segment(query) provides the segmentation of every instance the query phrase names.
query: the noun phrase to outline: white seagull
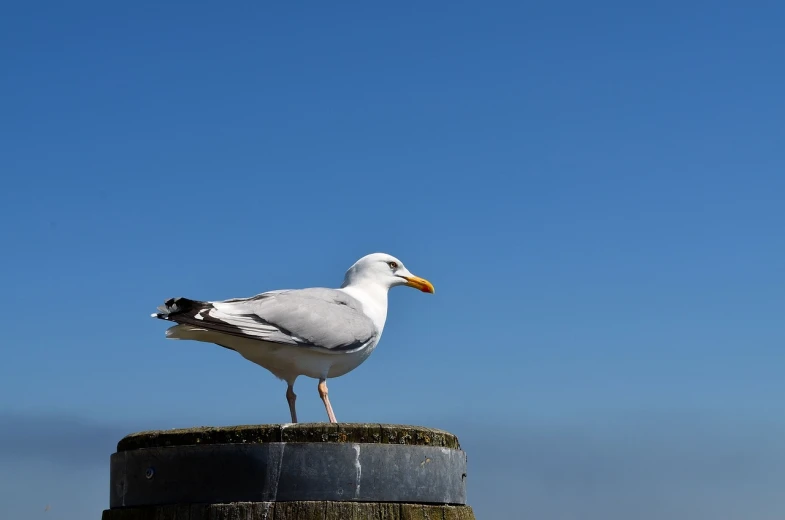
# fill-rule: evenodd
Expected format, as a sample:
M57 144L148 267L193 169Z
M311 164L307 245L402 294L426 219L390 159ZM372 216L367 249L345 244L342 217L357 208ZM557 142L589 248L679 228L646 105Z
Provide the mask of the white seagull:
M297 377L302 375L319 380L318 390L331 424L337 421L328 397L327 379L341 376L354 369L367 359L379 342L386 320L389 288L400 285L410 286L427 293L434 293L434 287L430 282L409 272L400 260L385 253L373 253L360 259L348 269L340 289L312 288L270 291L247 298L238 298L219 301L198 301L180 297L168 299L152 317L178 323L166 330L166 338L208 342L236 351L246 359L263 367L288 384L286 395L293 423L297 422L293 387Z

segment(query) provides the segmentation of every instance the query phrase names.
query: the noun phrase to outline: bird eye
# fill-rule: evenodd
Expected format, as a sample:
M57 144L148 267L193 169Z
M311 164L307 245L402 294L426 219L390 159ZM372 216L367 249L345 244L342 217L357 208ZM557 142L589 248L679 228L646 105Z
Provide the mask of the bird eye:
M391 269L396 269L398 266L397 262L391 261L387 263L389 265Z

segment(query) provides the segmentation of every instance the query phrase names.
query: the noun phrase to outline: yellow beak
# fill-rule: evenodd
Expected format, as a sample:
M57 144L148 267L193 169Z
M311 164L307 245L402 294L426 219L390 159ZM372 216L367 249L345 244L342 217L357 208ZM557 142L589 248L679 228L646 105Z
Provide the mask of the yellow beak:
M433 293L435 292L434 287L428 280L415 276L408 276L404 278L408 281L405 285L421 290L423 292L434 294Z

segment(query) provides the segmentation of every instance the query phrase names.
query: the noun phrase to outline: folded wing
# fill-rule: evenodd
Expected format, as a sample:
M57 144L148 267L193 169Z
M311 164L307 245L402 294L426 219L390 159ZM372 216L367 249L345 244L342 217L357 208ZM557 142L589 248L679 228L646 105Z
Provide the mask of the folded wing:
M362 347L375 339L378 333L371 319L363 313L361 303L342 291L324 288L265 292L250 298L241 298L211 302L203 302L181 298L168 300L160 309L161 313L152 315L158 318L198 327L203 329L246 338L275 343L314 348L335 352L351 351Z

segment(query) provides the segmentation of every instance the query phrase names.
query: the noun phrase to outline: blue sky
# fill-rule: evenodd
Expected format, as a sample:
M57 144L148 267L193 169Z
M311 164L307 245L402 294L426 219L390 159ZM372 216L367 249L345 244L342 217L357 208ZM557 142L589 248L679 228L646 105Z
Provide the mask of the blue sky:
M338 420L416 423L451 429L470 449L470 500L481 517L515 512L522 491L530 514L563 519L580 510L589 519L648 514L682 518L782 518L785 457L783 290L785 286L785 72L785 7L776 3L486 3L291 5L148 2L5 3L0 21L0 172L0 231L4 362L0 364L0 439L36 438L38 424L73 442L42 453L38 441L4 454L0 479L11 492L0 498L0 516L68 520L98 514L107 504L108 456L120 435L142 429L207 424L282 422L288 420L283 382L221 347L164 340L165 325L148 316L171 295L215 300L289 287L336 286L355 259L376 250L394 254L436 286L435 296L397 287L391 293L388 321L380 346L361 368L329 384ZM296 386L301 420L325 420L315 381L301 377ZM510 445L526 440L519 451L504 453L480 441L485 424L509 427ZM61 488L70 471L84 472L84 487ZM62 455L70 451L93 454L80 466Z

